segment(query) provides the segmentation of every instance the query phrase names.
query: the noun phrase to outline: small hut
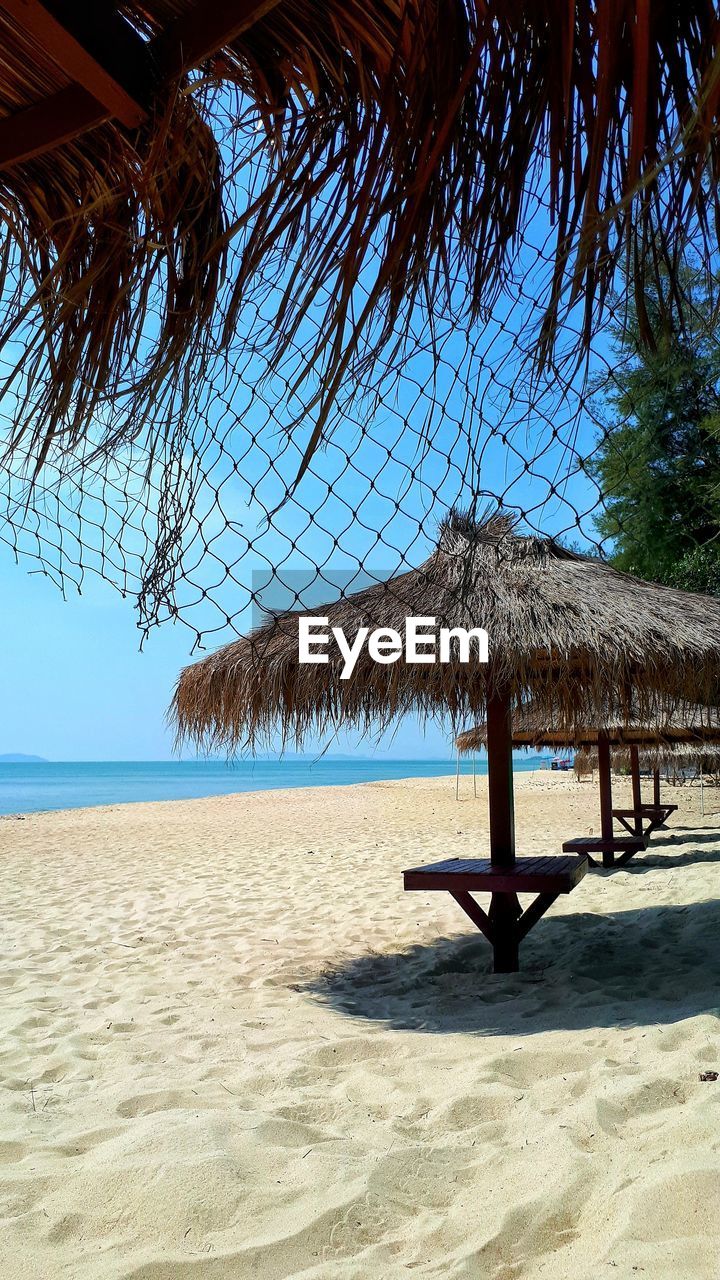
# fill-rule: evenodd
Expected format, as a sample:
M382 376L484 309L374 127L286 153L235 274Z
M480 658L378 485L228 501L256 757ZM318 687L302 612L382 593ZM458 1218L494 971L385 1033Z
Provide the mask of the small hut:
M643 719L669 716L680 700L709 702L720 682L720 601L648 584L546 539L519 535L503 512L478 522L455 512L442 527L436 550L421 567L311 611L353 643L367 627L402 637L408 617L434 618L436 628L485 628L489 644L489 661L463 660L456 642L446 662L411 661L400 652L376 661L364 644L350 677L343 680L344 658L334 639L326 648L327 663L307 664L299 662L300 622L308 613L283 613L180 673L172 708L180 736L214 748L251 745L279 726L285 740L301 741L306 734L352 725L368 732L381 730L405 712L452 717L455 723L483 715L487 722L490 829L490 860L454 860L405 873L405 888L449 890L493 944L496 971L517 969L519 941L561 892L570 892L587 868L587 858L515 858L511 711L530 697L558 722L605 724L609 706L618 704L623 715L636 706ZM488 916L471 896L471 889L492 893ZM536 901L522 914L517 894L536 891Z

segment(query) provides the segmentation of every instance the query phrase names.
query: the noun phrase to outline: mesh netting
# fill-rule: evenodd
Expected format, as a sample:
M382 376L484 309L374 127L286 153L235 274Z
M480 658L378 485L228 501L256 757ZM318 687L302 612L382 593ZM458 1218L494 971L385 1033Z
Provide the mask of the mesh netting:
M267 582L276 583L286 608L305 603L307 590L352 591L371 576L384 579L423 560L433 548L439 522L452 506L472 510L494 503L517 515L526 530L548 534L603 556L612 546L602 514L612 510L615 494L587 462L633 413L632 403L608 411L608 389L637 354L617 345L617 330L626 322L628 262L617 261L613 293L595 297L592 315L570 276L559 297L560 323L551 346L542 343L548 303L559 291L549 184L537 182L522 236L509 253L503 284L480 316L466 306L469 284L460 252L448 269L455 286L426 307L420 299L397 331L380 337L385 315L363 312L375 292L377 256L369 255L352 292L348 323L365 326L346 367L333 351L324 359L321 317L342 273L326 275L316 299L288 318L287 299L296 266L290 244L246 284L238 307L237 283L247 229L230 245L224 314L234 313L232 336L209 332L204 369L183 392L183 416L118 447L109 459L95 451L124 407L107 403L98 414L97 430L71 449L51 448L39 473L18 445L1 477L4 543L68 592L94 573L116 586L134 603L142 631L171 618L185 623L205 646L247 631L254 603L267 603ZM679 332L692 326L710 341L715 331L715 297L707 296L712 273L687 227L684 243L674 246L686 286L662 299ZM14 357L33 343L31 317L3 354L3 411L9 436L34 393L26 363L18 374ZM234 212L239 223L253 195L238 156ZM710 497L702 541L718 536ZM692 312L694 280L702 281L704 306ZM323 205L314 217L340 216ZM593 333L589 354L582 335Z

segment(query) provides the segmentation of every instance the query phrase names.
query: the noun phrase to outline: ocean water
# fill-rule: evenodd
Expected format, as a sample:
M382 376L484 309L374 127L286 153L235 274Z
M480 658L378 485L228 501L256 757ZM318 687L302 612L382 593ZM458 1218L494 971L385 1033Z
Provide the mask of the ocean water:
M232 763L214 761L34 763L0 763L0 814L13 814L132 802L182 799L278 788L336 785L424 776L455 776L455 760L331 759L291 759L283 760L244 760ZM523 770L538 768L542 757L533 755L515 758L514 768ZM461 760L462 786L472 787L472 760ZM486 773L486 761L477 759L477 773Z

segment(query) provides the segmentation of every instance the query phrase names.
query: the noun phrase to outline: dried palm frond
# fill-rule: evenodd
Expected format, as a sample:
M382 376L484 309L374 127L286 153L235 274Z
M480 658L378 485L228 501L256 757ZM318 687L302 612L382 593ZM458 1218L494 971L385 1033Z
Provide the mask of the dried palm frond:
M96 429L100 450L137 436L146 422L162 438L184 421L193 378L200 377L216 319L227 342L256 282L271 275L281 287L276 323L267 340L284 352L308 311L317 319L316 338L304 355L319 375L311 396L317 420L304 449L304 467L324 433L330 408L344 381L360 378L380 349L402 343L418 306L427 313L449 300L458 281L476 314L492 304L545 194L556 240L555 269L539 340L540 360L550 360L562 315L582 304L581 347L588 346L620 260L641 294L650 271L667 270L675 281L688 237L695 230L706 250L716 247L719 88L718 13L708 2L669 6L634 0L592 3L436 0L271 0L224 48L200 66L196 77L160 75L148 119L134 134L108 122L35 160L6 169L0 181L0 216L4 223L4 316L0 346L26 376L12 391L25 404L11 442L38 465L53 444ZM0 118L41 100L68 82L8 18L0 18ZM163 42L174 21L190 11L190 0L153 0L114 6L146 44L149 64L162 68ZM240 94L240 117L259 126L221 133L231 94ZM234 237L240 237L241 253L225 278ZM12 342L31 342L28 352L16 353ZM248 200L237 210L238 183ZM671 303L682 304L680 283Z
M284 0L256 7L260 17L190 76L160 78L147 120L133 133L109 121L43 155L0 172L0 218L4 225L0 350L11 370L4 389L17 403L8 445L37 471L51 448L71 450L78 437L92 432L101 453L150 431L150 444L186 427L193 383L201 378L209 350L229 341L254 280L272 269L284 282L272 341L282 350L307 309L319 310L318 343L307 359L322 364L322 398L329 404L369 325L383 312L379 343L386 339L400 310L433 292L452 225L463 212L477 153L472 81L471 22L462 0L330 0ZM65 77L0 10L0 117L9 116L65 87ZM162 64L163 36L190 1L118 5L143 41L149 65ZM355 287L364 269L368 288L365 316L357 318Z
M657 705L652 715L641 717L632 702L623 710L611 703L604 715L595 722L579 719L576 713L567 721L548 715L548 709L534 702L524 703L513 717L512 737L514 747L548 747L585 749L597 743L600 733L608 737L611 746L621 748L633 746L666 748L720 744L720 709L676 700L669 711ZM487 725L482 723L456 736L455 743L457 749L462 755L487 746Z
M250 634L185 669L180 676L171 710L181 738L231 750L280 730L285 741L348 724L370 733L386 727L405 712L451 718L456 725L484 711L488 690L505 690L518 705L531 696L549 722L606 724L613 705L627 718L633 706L644 724L672 716L679 700L711 702L720 686L720 601L648 583L618 572L605 563L573 553L550 540L517 535L509 519L501 514L476 525L466 516L451 517L442 529L436 551L420 568L312 610L312 616L328 617L330 627L341 627L350 645L361 627L391 629L404 635L407 616L435 618L437 627L485 628L489 639L489 664L461 661L456 649L450 662L419 666L401 657L391 665L379 665L364 646L350 679L340 678L344 663L338 646L330 641L327 665L299 663L299 613L279 613Z

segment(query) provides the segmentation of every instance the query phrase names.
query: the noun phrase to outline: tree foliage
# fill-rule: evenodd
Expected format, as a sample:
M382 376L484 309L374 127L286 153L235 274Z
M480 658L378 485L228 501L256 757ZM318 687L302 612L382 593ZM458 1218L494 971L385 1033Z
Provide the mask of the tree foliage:
M604 501L596 522L599 533L613 543L613 564L644 578L688 589L720 594L720 350L713 297L705 286L690 285L693 306L681 322L669 320L668 300L651 291L647 316L654 336L650 348L641 341L637 312L629 306L625 323L614 330L614 366L599 388L605 432L586 469L599 485Z

